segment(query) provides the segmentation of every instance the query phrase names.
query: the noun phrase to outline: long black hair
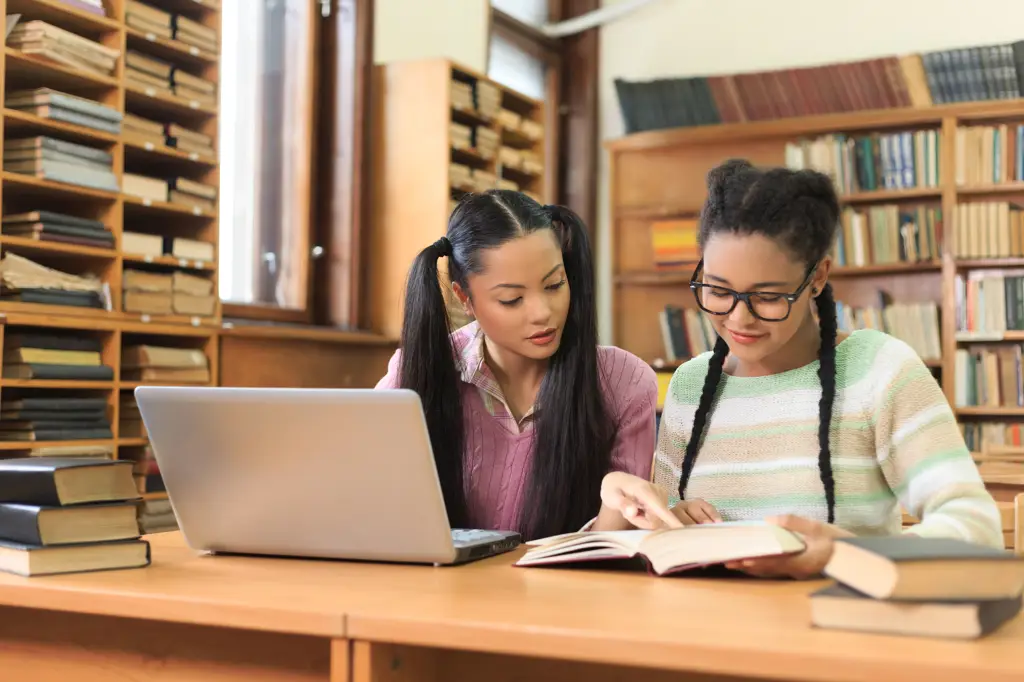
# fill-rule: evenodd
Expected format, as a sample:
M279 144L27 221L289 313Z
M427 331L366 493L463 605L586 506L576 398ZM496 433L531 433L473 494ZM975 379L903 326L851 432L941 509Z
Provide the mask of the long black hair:
M830 251L836 232L840 208L832 182L825 174L810 170L794 171L782 168L757 169L744 160L730 160L711 170L707 177L707 198L701 212L698 238L701 249L715 233L759 234L773 239L809 267L816 265ZM819 405L819 468L828 510L828 522L833 524L835 512L835 485L831 461L829 436L835 393L835 344L837 331L836 308L831 286L827 283L820 293L814 290L821 337L818 374L822 389ZM695 462L729 349L725 341L719 337L714 347L684 458L678 493L682 499Z
M448 515L453 527L465 527L468 522L463 476L464 429L458 360L450 339L452 331L438 270L438 260L446 256L448 276L468 293L467 276L482 271L482 252L539 230L552 230L561 247L565 272L570 291L570 304L559 347L550 359L537 399L538 409L533 433L534 455L517 529L529 539L575 530L595 514L599 505L601 480L609 469L615 432L601 390L598 365L593 262L587 231L576 213L562 206L543 206L523 193L505 190L493 190L464 197L450 216L446 235L417 254L408 279L402 332L400 386L414 390L421 396Z

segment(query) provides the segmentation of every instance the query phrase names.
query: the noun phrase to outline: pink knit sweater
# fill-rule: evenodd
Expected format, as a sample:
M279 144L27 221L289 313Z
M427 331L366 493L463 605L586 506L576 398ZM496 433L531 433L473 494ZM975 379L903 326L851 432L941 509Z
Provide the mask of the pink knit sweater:
M508 410L498 384L484 361L482 333L475 322L453 332L452 340L461 364L461 386L465 429L464 479L471 528L512 530L522 505L530 502L523 497L534 449L533 410L517 421ZM653 370L636 356L616 347L598 346L598 358L606 400L612 417L618 426L617 439L613 448L612 470L624 471L648 480L650 474L656 438L655 413L657 397L657 381ZM400 365L400 350L390 360L387 374L376 384L378 389L397 388ZM601 503L594 500L595 513Z

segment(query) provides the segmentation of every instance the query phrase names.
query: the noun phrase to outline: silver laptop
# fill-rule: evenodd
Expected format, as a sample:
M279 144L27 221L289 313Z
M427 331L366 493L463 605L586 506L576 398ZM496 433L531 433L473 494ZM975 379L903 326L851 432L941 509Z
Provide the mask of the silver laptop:
M457 564L509 551L522 542L518 533L450 528L419 395L409 390L182 387L141 386L134 393L181 532L190 548L211 552L412 563Z

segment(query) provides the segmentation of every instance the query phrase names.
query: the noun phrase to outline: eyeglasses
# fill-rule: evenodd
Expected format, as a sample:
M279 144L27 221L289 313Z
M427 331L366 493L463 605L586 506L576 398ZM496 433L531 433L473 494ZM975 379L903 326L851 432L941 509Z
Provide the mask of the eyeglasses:
M752 315L757 319L770 322L784 321L790 315L792 304L798 299L809 284L813 274L817 268L817 262L810 267L802 283L795 292L787 294L772 292L749 292L741 293L725 287L708 284L698 281L703 269L702 258L694 272L689 285L694 294L697 303L703 311L716 315L729 315L740 300L744 301Z

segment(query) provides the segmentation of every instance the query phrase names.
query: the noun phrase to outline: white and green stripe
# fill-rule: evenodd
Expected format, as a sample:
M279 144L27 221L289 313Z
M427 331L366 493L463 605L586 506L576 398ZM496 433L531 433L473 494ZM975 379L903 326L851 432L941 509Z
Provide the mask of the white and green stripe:
M897 534L901 529L900 506L923 521L909 531L922 535L955 537L1001 548L1003 541L999 513L970 456L943 393L925 365L907 344L877 330L860 330L842 341L836 348L836 387L830 442L836 489L836 524L860 535ZM726 520L752 519L787 513L823 520L828 516L818 465L818 412L821 393L817 360L803 368L764 377L723 376L686 494L688 498L702 498L713 504ZM681 466L711 354L706 352L681 366L672 378L662 417L653 478L677 498Z

